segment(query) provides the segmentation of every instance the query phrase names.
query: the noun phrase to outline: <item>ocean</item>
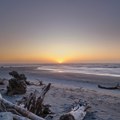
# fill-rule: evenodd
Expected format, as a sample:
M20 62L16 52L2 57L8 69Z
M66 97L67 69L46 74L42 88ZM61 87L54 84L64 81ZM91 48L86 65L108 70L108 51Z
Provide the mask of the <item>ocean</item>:
M99 63L95 64L89 63L90 64L86 63L88 64L83 63L79 64L3 64L5 65L1 64L1 67L13 67L13 68L15 67L29 69L36 71L36 72L40 71L44 70L43 71L55 73L78 73L89 74L96 75L107 76L120 77L120 64L117 64L113 63L115 64L109 63L110 64L106 63L108 64L103 63L105 64L100 63L98 64Z

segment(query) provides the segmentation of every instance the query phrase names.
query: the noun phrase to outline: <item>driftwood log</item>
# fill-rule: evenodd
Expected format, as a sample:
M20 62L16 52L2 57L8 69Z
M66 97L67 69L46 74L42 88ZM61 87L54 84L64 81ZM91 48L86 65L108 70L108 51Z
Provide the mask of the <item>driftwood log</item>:
M12 77L9 81L9 83L7 87L7 94L10 95L18 94L22 94L26 93L27 85L34 85L39 86L43 85L42 81L40 81L36 84L32 82L28 81L27 82L27 77L23 74L19 74L18 72L14 71L13 71L8 74L12 76Z
M15 71L13 71L8 74L10 75L14 78L11 78L9 81L9 83L7 87L7 94L10 95L18 94L22 94L26 93L27 86L26 83L26 79L27 79L24 74L19 74Z
M76 106L73 107L70 112L67 113L61 116L59 120L83 120L86 114L87 110L89 107L86 102L83 102L79 101Z
M43 102L45 96L49 89L50 89L51 83L50 83L42 89L38 98L36 95L36 90L33 94L32 92L28 97L25 97L23 98L21 103L17 105L15 105L8 101L3 98L2 97L0 94L0 111L7 112L11 112L15 115L12 116L18 120L25 120L24 116L25 117L26 117L32 120L46 120L42 117L45 117L52 112L50 111L49 106L50 105L44 105Z
M28 118L32 120L45 120L45 119L36 115L29 111L14 104L10 102L3 98L1 94L0 95L0 101L3 105L4 103L4 106L14 109L18 112L23 116ZM20 118L20 116L18 117ZM22 117L21 119L22 120Z
M120 85L118 83L116 86L108 87L106 86L98 85L98 88L107 89L111 90L120 89Z
M15 119L16 120L30 120L30 119L25 117L14 114L13 115L13 120Z
M49 110L50 105L44 105L43 102L45 96L49 89L50 89L51 83L48 84L48 85L43 88L39 96L40 97L37 97L36 92L36 90L34 93L30 93L30 95L22 98L18 103L18 105L19 105L25 108L29 111L39 116L45 117L49 114L51 114L50 108Z

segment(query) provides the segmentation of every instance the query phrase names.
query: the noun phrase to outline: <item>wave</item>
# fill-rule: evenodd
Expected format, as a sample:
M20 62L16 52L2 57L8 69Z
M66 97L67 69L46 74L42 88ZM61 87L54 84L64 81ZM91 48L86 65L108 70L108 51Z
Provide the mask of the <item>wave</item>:
M36 71L37 70L41 70L53 72L57 72L70 73L76 73L91 74L96 75L109 76L120 77L120 64L105 64L107 65L103 64L98 64L100 65L94 64L83 64L85 65L81 64L83 65L79 64L81 65L77 64L79 65L45 65L37 67Z
M50 72L69 73L75 73L90 74L94 75L109 76L120 77L120 64L9 64L3 65L3 64L0 66L7 67L25 67L23 68L34 70L35 73L36 69L38 71L42 70Z

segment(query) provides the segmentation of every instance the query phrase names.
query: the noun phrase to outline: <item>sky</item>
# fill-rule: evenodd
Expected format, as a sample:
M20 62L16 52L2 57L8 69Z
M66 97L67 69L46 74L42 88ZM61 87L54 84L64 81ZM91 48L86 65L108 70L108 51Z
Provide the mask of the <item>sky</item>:
M0 0L0 63L63 63L71 63L92 62L120 62L120 0Z

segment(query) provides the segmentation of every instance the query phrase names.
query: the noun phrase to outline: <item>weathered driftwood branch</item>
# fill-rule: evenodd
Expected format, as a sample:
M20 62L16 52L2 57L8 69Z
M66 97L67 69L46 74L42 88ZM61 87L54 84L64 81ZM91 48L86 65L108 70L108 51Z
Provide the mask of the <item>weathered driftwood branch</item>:
M14 114L13 115L13 119L18 120L30 120L30 119L25 117Z
M38 116L29 111L14 104L10 102L3 98L2 97L1 93L0 95L0 102L4 104L6 106L10 108L14 109L19 112L19 113L25 117L26 117L32 120L45 120L45 119Z
M37 97L36 92L36 90L34 93L30 93L30 95L26 97L23 97L22 100L19 101L18 104L19 105L23 106L25 108L29 111L30 111L35 114L39 116L45 117L52 112L50 111L49 107L51 106L47 105L44 105L43 102L45 95L48 91L50 89L51 83L48 84L48 85L43 88L39 96L40 97Z
M118 83L116 86L110 87L99 85L98 84L98 88L107 89L111 90L120 89L120 85Z
M71 109L71 111L65 114L60 117L60 120L83 120L86 114L86 112L88 108L87 103L85 102L80 102L79 100L79 102L76 106Z

